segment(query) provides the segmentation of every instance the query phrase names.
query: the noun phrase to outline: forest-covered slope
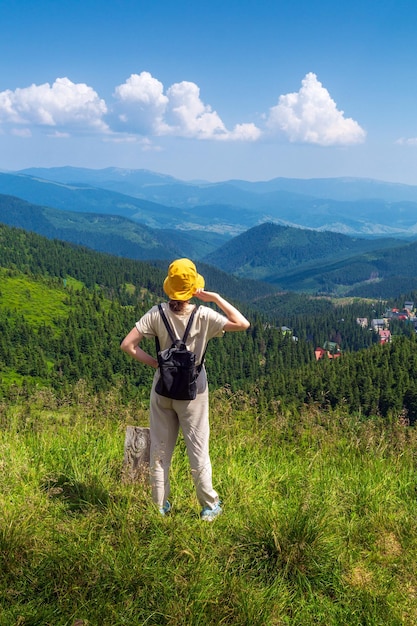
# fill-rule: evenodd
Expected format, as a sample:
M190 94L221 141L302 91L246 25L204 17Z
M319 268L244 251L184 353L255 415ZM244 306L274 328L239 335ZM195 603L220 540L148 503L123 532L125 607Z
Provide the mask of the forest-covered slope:
M350 237L339 233L315 231L282 226L266 223L251 229L229 241L213 253L206 256L204 260L239 276L244 275L269 282L281 289L313 293L328 293L336 295L356 295L376 297L394 297L401 292L417 288L417 242L405 243L397 239L372 240Z
M123 257L142 260L156 260L187 256L198 260L203 259L209 264L237 276L270 282L275 288L308 293L346 294L376 297L395 297L399 292L417 288L417 257L414 253L417 243L406 243L398 239L367 239L350 237L339 233L323 232L264 223L230 239L229 235L214 232L216 220L221 220L222 210L217 216L215 207L199 207L212 230L179 230L153 229L120 216L95 213L75 212L34 205L15 197L0 195L0 222L31 230L47 237L60 239Z
M269 223L265 223L248 230L225 244L219 249L205 257L206 261L238 275L267 280L284 276L295 269L301 271L305 268L314 267L338 260L350 258L364 252L380 248L405 245L401 241L393 239L371 240L354 238L338 233L301 229Z
M6 396L36 386L50 386L58 393L64 393L81 379L94 391L117 389L124 398L147 397L153 372L127 358L119 349L120 341L144 312L163 297L161 285L167 268L97 253L62 242L49 240L22 230L0 226L0 393ZM357 317L381 316L387 303L358 300L348 304L293 294L277 296L273 306L264 310L263 285L238 280L220 272L211 274L208 266L198 266L205 276L207 286L234 300L250 319L251 327L246 333L232 333L210 343L207 358L210 385L214 388L228 385L231 390L243 392L260 404L278 402L284 407L298 410L306 403L315 402L318 406L341 405L368 416L377 413L385 416L405 410L412 421L417 417L417 340L413 325L404 324L396 326L393 344L378 345L378 335L357 324ZM342 357L334 361L315 361L314 349L327 341L337 341L342 349ZM403 296L417 301L417 291ZM147 346L151 352L155 348L150 341Z
M154 229L119 215L70 211L35 205L13 196L0 195L0 222L13 226L27 229L50 238L55 238L86 246L95 250L129 258L142 260L161 259L169 259L173 257L190 256L197 259L216 248L226 239L223 235L210 232L198 231L191 233L161 229Z
M169 262L173 259L146 262L105 254L56 239L51 241L44 237L30 231L5 225L0 223L0 266L16 268L38 276L42 275L65 278L69 276L81 281L88 287L100 286L106 289L122 291L126 283L146 288L158 295L162 296L162 282L165 277ZM211 266L199 264L204 274L207 287L212 290L216 285L227 297L245 302L264 297L274 291L270 285L256 281L240 279Z

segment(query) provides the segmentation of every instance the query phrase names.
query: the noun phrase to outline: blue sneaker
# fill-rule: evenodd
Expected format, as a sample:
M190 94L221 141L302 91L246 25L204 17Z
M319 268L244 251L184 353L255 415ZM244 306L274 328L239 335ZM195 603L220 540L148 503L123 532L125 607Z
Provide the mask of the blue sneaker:
M201 520L211 522L215 519L222 513L222 509L219 501L212 510L208 507L204 507L201 512L200 515Z
M170 513L172 508L170 502L168 501L166 501L164 505L161 508L160 506L159 512L164 516Z

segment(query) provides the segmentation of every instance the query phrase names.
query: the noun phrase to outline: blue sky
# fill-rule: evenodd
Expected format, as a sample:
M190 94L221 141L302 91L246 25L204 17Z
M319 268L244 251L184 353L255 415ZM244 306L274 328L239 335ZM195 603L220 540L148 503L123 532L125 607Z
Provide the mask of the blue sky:
M28 167L72 166L98 168L112 166L134 169L145 168L187 180L203 179L213 181L230 179L265 180L280 176L305 178L351 176L417 184L417 6L416 0L352 0L348 3L323 0L226 0L194 1L90 0L0 0L0 170L12 171Z

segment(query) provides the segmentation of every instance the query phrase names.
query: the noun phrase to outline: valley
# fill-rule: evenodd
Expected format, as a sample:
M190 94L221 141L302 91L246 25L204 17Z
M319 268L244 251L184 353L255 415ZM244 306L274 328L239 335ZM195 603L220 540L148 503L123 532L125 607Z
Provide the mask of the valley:
M402 293L417 286L416 254L417 188L359 179L330 179L308 180L276 179L264 182L226 181L222 183L185 182L145 170L122 170L115 168L93 170L69 168L31 169L13 173L0 173L0 221L11 226L29 229L48 238L56 238L113 255L144 261L160 261L186 256L209 264L236 276L269 283L272 289L339 296L395 297L400 284Z

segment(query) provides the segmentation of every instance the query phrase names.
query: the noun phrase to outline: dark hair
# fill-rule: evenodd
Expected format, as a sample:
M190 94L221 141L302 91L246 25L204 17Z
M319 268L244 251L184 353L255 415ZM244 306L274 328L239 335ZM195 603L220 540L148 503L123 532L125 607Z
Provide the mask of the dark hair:
M170 300L169 303L170 310L177 313L183 312L186 308L189 302L188 300L184 301L176 300Z

